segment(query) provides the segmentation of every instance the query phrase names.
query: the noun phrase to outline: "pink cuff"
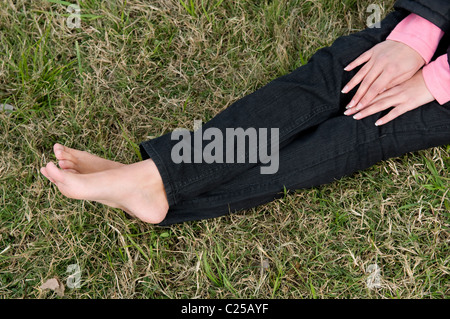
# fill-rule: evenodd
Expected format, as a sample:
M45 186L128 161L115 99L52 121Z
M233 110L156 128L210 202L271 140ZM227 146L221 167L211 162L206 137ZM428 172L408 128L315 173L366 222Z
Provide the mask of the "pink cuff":
M447 55L442 55L434 61L430 63L423 68L423 77L428 89L435 98L440 105L442 105L450 101L450 69Z
M418 52L423 58L427 64L430 62L444 34L442 30L431 22L415 14L411 13L403 20L398 24L387 38L387 40L391 40L404 43Z

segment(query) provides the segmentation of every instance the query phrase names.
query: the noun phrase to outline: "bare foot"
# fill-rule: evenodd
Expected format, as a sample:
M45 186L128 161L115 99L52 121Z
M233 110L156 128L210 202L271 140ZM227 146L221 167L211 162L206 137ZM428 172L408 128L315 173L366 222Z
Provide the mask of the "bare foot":
M52 162L41 168L41 173L57 186L63 195L75 199L96 201L112 207L118 208L123 210L132 216L149 223L156 224L164 220L169 207L163 183L157 167L151 159L127 165L105 160L85 152L63 150L68 154L74 157L59 160L70 161L70 165L61 165L67 169L60 169ZM87 158L92 159L96 166L90 167L89 162L83 160ZM59 152L59 146L55 146L55 153Z
M89 153L85 151L81 151L77 150L64 146L60 144L55 144L53 148L55 155L58 160L58 164L61 169L67 170L74 173L80 173L82 174L98 172L105 170L117 168L124 166L125 164L120 163L105 159Z

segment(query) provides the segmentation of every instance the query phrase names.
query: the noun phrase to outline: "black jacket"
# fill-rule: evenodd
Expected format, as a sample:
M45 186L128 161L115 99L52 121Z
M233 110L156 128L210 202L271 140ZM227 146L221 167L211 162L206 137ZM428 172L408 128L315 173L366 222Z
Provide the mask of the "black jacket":
M433 23L437 26L443 31L447 34L450 34L450 0L399 0L394 4L394 8L400 10L405 10L409 12L414 13L424 18ZM449 66L450 64L450 46L447 51L449 59Z

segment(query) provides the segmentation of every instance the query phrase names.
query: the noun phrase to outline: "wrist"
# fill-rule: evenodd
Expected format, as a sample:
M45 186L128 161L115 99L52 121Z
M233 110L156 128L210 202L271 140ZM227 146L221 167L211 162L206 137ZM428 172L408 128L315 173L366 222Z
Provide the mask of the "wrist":
M400 42L406 44L420 54L427 65L430 62L444 34L444 32L438 27L429 21L415 14L411 14L400 22L387 38L389 40Z

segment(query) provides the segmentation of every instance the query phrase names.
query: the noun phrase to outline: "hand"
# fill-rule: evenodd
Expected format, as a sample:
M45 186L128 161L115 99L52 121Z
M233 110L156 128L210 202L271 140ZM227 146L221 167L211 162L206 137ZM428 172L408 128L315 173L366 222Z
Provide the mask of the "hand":
M419 53L405 44L396 41L386 40L376 45L371 49L367 51L347 66L344 70L350 71L364 63L366 63L356 74L344 88L341 92L347 93L361 83L355 95L347 107L348 108L356 107L361 109L369 104L378 94L395 86L411 78L420 69L424 66L425 61Z
M358 120L387 109L391 107L395 107L390 112L375 123L377 126L385 124L405 113L428 103L435 99L428 89L423 77L422 70L420 70L410 79L405 82L386 91L380 94L367 106L360 111L356 111L356 108L349 109L343 114L347 115L351 115L357 112L353 117Z

